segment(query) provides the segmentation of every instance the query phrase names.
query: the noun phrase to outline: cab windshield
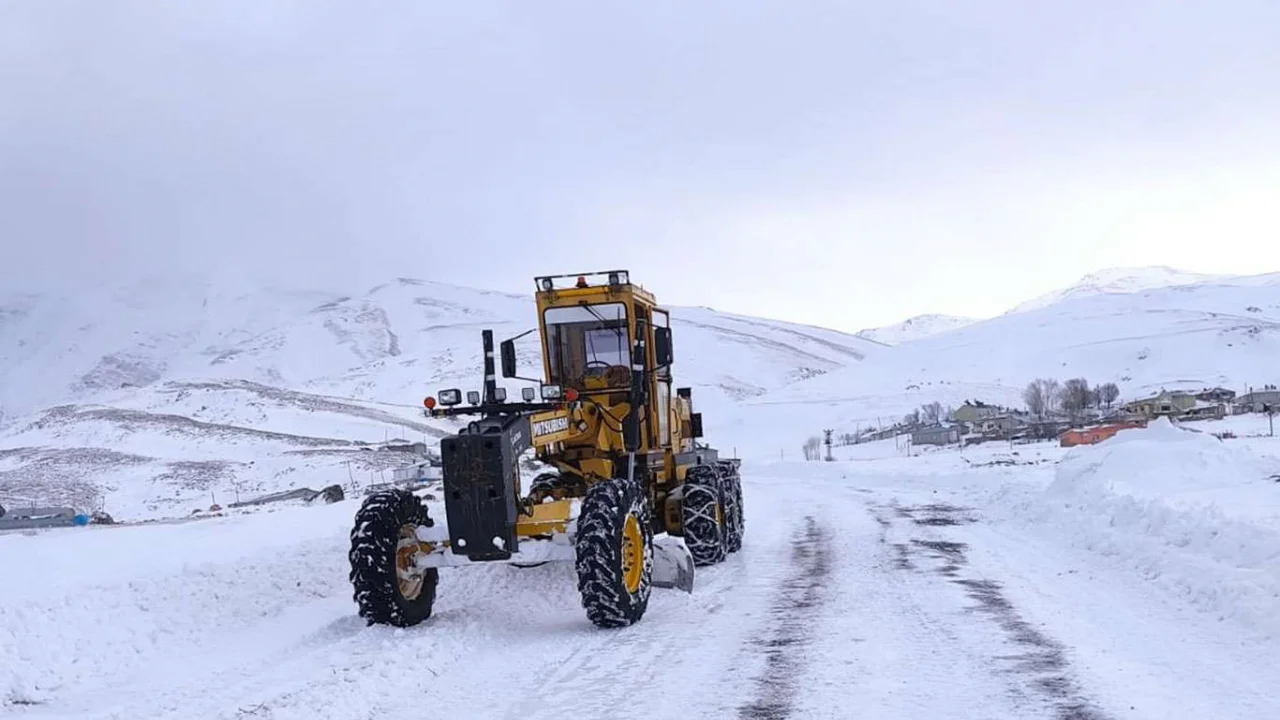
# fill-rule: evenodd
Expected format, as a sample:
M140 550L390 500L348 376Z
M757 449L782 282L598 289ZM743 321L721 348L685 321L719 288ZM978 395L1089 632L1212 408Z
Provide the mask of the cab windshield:
M630 384L630 376L628 319L625 305L620 302L572 307L549 308L545 311L546 343L548 349L551 383L582 390L624 387Z

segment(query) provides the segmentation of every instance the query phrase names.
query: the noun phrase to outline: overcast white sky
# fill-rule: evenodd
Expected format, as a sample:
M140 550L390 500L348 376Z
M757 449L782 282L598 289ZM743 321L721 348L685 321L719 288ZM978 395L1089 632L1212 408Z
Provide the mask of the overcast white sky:
M1201 272L1253 273L1280 269L1280 2L1103 1L846 2L344 2L264 0L215 2L0 0L0 288L37 287L69 292L92 278L241 267L330 285L404 275L527 292L534 274L623 266L670 304L692 304L855 329L925 312L988 315L1107 266L1164 264Z

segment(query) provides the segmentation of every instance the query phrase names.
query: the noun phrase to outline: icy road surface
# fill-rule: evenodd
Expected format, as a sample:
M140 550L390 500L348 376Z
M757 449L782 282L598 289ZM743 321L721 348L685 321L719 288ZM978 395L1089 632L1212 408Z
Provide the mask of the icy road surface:
M1059 529L1008 520L1007 507L1040 492L1048 477L1036 469L1017 481L995 470L936 475L891 475L852 463L748 466L745 478L748 528L745 549L720 566L700 570L695 595L656 590L644 621L620 632L595 630L581 613L570 567L446 569L434 618L408 631L362 625L346 582L347 533L356 502L170 525L78 529L0 538L0 714L18 718L367 718L394 717L551 719L576 718L1251 718L1279 716L1280 649L1264 632L1189 606L1116 560L1066 543Z

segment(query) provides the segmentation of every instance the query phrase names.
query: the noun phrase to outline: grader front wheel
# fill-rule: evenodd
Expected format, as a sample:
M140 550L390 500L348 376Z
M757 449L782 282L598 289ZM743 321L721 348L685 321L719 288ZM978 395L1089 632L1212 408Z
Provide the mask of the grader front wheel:
M639 485L623 479L614 479L593 484L583 499L577 523L575 546L578 586L587 616L595 625L605 628L625 627L638 621L644 615L652 588L653 556L653 533L648 503Z
M417 551L416 528L421 525L429 526L433 523L420 499L408 491L396 489L373 494L366 499L357 514L350 538L350 577L360 615L370 624L385 624L400 627L416 625L430 617L436 593L438 569L417 570L412 560Z

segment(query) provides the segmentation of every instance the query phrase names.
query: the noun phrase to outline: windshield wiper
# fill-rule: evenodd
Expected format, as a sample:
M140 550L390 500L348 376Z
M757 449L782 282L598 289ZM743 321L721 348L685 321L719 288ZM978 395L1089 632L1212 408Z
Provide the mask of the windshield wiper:
M594 307L586 303L586 301L583 301L579 304L590 313L600 324L601 328L614 330L615 334L622 338L622 327L617 325L610 327L609 322L617 322L616 320L612 321L606 319L595 310Z
M618 356L623 357L625 341L623 326L617 325L609 326L610 321L607 320L595 310L593 306L589 304L584 300L578 303L585 309L599 322L600 328L613 330L618 341ZM588 349L592 356L592 360L597 359L594 347L589 347Z
M601 327L605 327L607 322L594 308L593 306L589 304L585 301L580 301L580 306L587 310L590 314L600 322Z

